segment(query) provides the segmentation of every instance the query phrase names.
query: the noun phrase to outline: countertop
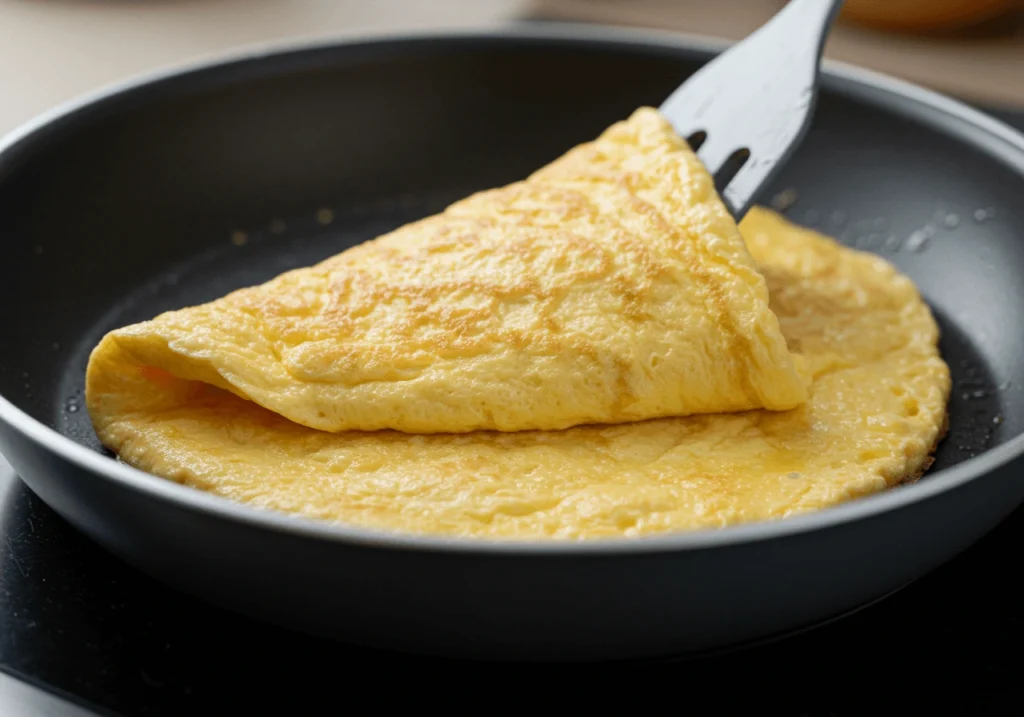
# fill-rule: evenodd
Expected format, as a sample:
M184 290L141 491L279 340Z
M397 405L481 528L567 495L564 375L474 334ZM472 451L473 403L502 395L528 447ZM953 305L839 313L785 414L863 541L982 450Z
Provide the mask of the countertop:
M0 0L0 135L52 106L95 89L136 75L219 54L235 48L294 40L313 40L348 35L419 30L492 27L522 16L528 9L528 0L145 0Z
M1010 108L1024 108L1024 25L1021 14L1010 18L954 34L913 35L882 32L838 22L830 34L825 49L825 56L889 74L973 101ZM653 28L738 40L750 33L767 20L784 4L784 0L533 0L529 10L533 15L559 19Z
M318 39L371 32L496 26L515 19L544 19L631 25L737 39L753 30L779 7L781 0L146 0L0 0L0 134L57 104L98 87L159 68L223 53L227 49L295 39ZM1003 31L964 38L909 37L838 26L830 38L825 55L886 72L989 105L1024 107L1024 26L1008 23Z

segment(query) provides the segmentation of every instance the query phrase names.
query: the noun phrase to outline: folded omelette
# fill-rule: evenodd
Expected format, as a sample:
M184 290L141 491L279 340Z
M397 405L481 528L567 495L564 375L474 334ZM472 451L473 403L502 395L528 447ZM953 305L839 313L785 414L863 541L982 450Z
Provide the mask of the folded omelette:
M851 250L762 208L752 210L737 229L699 161L656 110L645 108L521 182L471 196L441 213L264 284L108 333L90 356L86 401L99 438L125 462L166 478L267 509L378 529L475 536L578 538L639 535L777 518L842 502L920 476L944 431L951 378L939 352L936 322L911 281L880 257Z
M263 285L238 291L209 304L178 310L108 334L94 360L108 367L147 366L222 388L306 426L326 431L391 429L419 433L543 429L755 408L790 409L806 400L806 388L768 304L768 291L737 229L699 160L656 111L643 109L590 144L580 146L522 182L469 197L443 212L351 249L314 266L289 272Z

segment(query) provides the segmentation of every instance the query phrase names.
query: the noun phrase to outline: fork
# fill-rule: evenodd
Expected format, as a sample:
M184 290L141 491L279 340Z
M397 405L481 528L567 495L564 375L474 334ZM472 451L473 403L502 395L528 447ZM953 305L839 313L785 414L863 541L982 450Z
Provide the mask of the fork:
M749 36L709 62L669 96L660 109L681 136L686 139L715 180L721 196L737 221L742 218L760 192L777 174L806 134L816 101L821 57L826 37L844 0L790 0L776 15Z

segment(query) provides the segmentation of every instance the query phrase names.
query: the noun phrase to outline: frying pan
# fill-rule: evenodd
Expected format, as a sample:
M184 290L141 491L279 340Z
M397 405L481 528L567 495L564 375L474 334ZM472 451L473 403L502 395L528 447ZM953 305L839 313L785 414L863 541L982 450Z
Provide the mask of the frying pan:
M81 402L87 354L106 330L203 301L320 259L444 206L469 192L518 179L643 105L654 105L722 47L677 35L541 24L491 32L391 37L257 51L120 86L51 113L8 137L0 149L0 232L5 280L0 287L0 448L31 489L78 529L132 565L187 593L252 616L340 640L426 653L501 659L584 660L694 654L776 636L836 617L895 591L969 546L1022 501L1024 277L1024 138L996 121L932 92L828 62L816 116L806 142L762 201L782 196L793 219L890 258L916 281L941 322L943 353L955 376L948 432L930 472L917 483L816 513L767 523L638 539L523 543L392 534L314 522L250 508L137 471L102 452Z

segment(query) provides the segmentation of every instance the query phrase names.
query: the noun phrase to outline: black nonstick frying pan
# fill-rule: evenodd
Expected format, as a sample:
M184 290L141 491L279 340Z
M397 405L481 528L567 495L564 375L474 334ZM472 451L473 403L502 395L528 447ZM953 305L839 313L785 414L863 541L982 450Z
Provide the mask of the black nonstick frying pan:
M593 659L690 654L771 637L833 618L892 592L936 567L989 530L1024 499L1024 370L1024 137L993 120L935 94L865 72L827 64L814 127L763 203L777 198L797 222L814 225L852 245L886 255L913 277L936 312L943 331L942 350L954 376L949 433L930 472L918 483L821 512L770 523L641 539L564 543L515 543L396 535L322 524L251 509L129 468L101 451L82 404L83 377L88 353L106 330L205 300L310 263L432 211L474 190L515 181L644 104L656 105L720 47L677 36L565 26L538 26L488 33L391 38L254 53L117 88L42 118L0 146L0 232L5 280L0 285L0 448L33 491L79 529L134 566L186 592L250 615L341 640L422 652L494 658Z

